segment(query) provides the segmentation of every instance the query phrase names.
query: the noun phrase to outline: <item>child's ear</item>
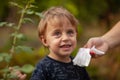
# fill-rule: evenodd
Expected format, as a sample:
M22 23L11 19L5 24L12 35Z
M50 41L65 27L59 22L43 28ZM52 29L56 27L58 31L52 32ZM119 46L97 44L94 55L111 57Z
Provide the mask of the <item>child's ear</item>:
M48 45L45 37L43 35L42 37L41 35L40 40L45 47L48 47Z

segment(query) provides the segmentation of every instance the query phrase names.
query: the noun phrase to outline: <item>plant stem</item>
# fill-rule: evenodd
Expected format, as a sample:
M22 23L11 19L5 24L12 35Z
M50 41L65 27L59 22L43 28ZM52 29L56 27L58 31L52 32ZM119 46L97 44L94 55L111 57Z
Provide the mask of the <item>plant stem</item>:
M23 8L20 18L18 23L17 28L14 33L17 34L18 34L19 31L21 27L23 22L22 22L26 11L28 8L30 4L30 1L28 1L28 2L25 7L26 8ZM10 56L12 57L15 52L15 49L17 40L17 36L15 36L17 35L13 36L13 40L11 49L10 50ZM4 78L4 80L8 80L7 75L10 73L6 72ZM6 67L8 70L10 63L10 62L8 62Z
M22 23L25 13L25 12L29 6L30 5L29 1L23 10L21 14L20 19L18 24L17 29L15 32L15 34L19 34L18 33L21 27ZM10 51L11 55L12 56L13 56L15 49L16 42L17 40L17 36L14 36L13 39L12 47Z

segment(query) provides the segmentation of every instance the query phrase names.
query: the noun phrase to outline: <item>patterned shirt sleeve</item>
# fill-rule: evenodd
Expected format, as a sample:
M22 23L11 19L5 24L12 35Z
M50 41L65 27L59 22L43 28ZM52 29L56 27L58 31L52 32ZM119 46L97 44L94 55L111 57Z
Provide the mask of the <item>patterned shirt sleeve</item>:
M31 79L29 80L46 80L46 75L44 74L45 72L43 69L42 65L38 64L32 75Z

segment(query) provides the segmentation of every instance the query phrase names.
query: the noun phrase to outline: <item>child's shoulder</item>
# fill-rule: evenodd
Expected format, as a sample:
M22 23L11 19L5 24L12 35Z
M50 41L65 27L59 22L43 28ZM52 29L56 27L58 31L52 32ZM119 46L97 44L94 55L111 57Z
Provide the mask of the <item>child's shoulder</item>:
M50 57L47 56L45 57L38 62L37 66L41 66L44 67L49 65L53 62L48 58Z

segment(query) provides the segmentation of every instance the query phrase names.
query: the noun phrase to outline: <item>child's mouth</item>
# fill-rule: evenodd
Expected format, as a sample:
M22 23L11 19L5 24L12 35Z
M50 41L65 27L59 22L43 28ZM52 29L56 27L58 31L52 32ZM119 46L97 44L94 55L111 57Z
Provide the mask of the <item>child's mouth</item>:
M61 45L60 48L68 49L73 45L68 44L66 45Z

